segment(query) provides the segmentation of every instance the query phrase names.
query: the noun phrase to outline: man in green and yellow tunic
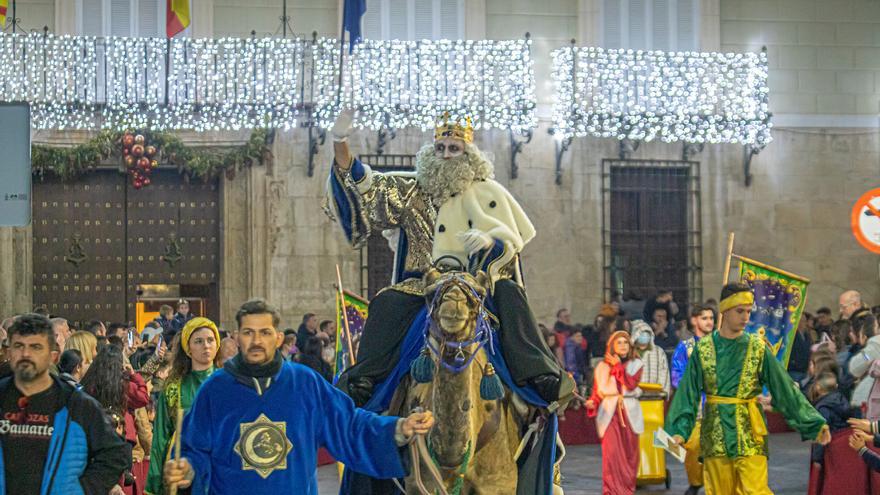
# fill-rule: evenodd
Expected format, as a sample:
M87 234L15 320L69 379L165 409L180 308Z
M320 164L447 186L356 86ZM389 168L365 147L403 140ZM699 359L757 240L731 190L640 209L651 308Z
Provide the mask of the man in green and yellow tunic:
M697 343L669 410L665 423L667 431L680 446L689 437L697 420L697 413L703 392L706 396L700 441L707 495L738 494L773 494L768 486L766 421L757 399L765 386L771 392L773 408L782 413L789 425L799 432L804 440L811 440L825 445L831 440L825 420L808 402L760 337L744 333L754 302L754 296L747 284L731 283L723 288L719 308L722 318L720 329Z

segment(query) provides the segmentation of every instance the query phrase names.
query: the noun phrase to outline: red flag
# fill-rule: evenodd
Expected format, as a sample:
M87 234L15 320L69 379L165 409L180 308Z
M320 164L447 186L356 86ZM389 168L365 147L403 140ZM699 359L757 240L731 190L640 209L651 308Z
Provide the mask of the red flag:
M166 32L168 37L171 38L185 29L190 25L190 11L189 0L167 0L166 9Z
M7 18L8 0L0 0L0 29L5 28Z

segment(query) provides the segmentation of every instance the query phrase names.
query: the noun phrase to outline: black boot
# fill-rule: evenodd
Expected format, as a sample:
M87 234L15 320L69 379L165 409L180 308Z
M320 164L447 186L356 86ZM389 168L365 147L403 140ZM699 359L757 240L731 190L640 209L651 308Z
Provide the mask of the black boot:
M685 495L697 495L702 487L703 486L694 486L692 485L686 490Z
M542 399L549 403L552 403L559 400L560 384L560 380L558 376L551 374L544 374L528 379L528 382L534 389Z

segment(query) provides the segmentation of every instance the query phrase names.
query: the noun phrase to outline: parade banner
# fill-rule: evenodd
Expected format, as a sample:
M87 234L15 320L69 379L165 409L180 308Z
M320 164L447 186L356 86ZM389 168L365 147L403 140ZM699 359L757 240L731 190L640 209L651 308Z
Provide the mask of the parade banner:
M334 367L334 375L333 384L337 382L338 378L354 361L354 356L349 355L349 350L356 356L360 338L368 313L368 302L362 298L348 291L337 292L336 299L337 314L336 357ZM346 327L351 337L351 346L348 345ZM347 320L347 325L343 318L343 314Z
M755 304L745 331L761 336L768 344L775 357L787 368L792 343L806 303L808 279L750 259L734 255L740 262L740 280L751 285L755 298Z

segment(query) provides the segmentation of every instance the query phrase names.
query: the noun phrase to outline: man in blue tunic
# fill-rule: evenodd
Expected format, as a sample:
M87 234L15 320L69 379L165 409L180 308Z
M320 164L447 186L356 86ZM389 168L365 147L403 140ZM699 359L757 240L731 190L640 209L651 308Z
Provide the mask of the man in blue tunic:
M415 413L406 418L377 415L355 407L351 399L308 368L282 360L279 350L284 336L278 329L280 317L278 311L261 299L245 302L236 315L240 353L203 384L184 422L182 433L182 459L167 461L164 469L165 483L183 488L191 486L193 494L317 494L316 465L317 448L324 446L335 458L359 471L378 478L403 477L405 473L400 457L400 449L413 435L426 433L435 422L430 412Z

